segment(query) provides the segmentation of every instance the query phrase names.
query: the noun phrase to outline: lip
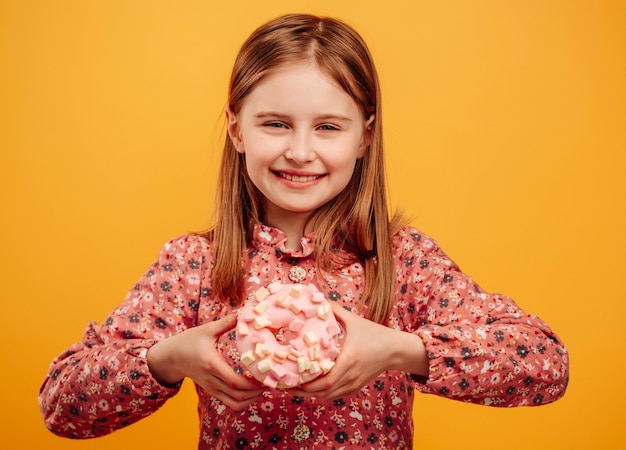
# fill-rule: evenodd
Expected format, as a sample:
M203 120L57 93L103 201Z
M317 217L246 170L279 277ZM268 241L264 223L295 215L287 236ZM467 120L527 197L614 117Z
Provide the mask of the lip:
M282 182L291 186L305 187L315 183L322 178L326 176L326 174L319 174L310 172L271 170L272 173Z

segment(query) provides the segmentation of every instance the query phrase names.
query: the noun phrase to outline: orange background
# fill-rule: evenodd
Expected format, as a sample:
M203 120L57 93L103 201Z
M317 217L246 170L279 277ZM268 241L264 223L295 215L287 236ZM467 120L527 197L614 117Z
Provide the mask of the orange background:
M337 16L356 26L371 46L382 78L390 191L394 205L401 205L419 228L435 237L449 254L486 289L506 293L551 324L571 351L571 385L563 400L545 407L508 410L485 408L422 395L416 398L416 447L426 449L598 449L626 447L623 407L626 402L624 332L625 203L626 97L626 4L622 1L416 1L376 2L335 0L254 2L83 0L0 0L0 170L3 250L0 265L2 281L0 447L5 448L74 449L195 448L197 437L196 399L190 383L160 411L137 425L97 440L78 442L57 438L44 429L37 404L37 392L51 359L80 337L88 320L102 320L123 298L169 238L210 224L216 164L224 133L222 112L230 67L238 47L255 26L279 14L297 11Z

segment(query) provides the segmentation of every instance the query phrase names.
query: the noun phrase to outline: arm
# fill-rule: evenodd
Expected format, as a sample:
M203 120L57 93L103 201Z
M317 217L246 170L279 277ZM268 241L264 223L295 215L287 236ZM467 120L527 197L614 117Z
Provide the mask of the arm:
M534 316L525 313L509 298L484 292L448 258L434 242L414 230L409 233L401 233L394 243L397 261L398 293L389 328L376 324L333 305L333 311L346 328L346 339L336 364L329 374L302 387L296 393L331 399L356 392L385 370L398 370L411 373L418 390L464 401L497 406L539 405L561 398L567 385L568 361L566 349L547 325Z
M415 376L418 390L464 401L496 406L538 405L555 401L564 394L568 382L569 366L567 350L550 327L534 315L526 313L508 297L484 292L471 278L463 273L432 240L416 231L404 232L398 250L400 265L404 270L399 273L401 297L398 304L399 327L418 336L424 343L429 363L429 370L426 377Z
M39 399L46 426L56 434L74 438L85 438L103 435L130 424L154 412L168 399L178 392L179 384L163 387L152 375L146 357L149 349L158 342L194 326L197 320L197 310L202 293L201 280L208 264L204 259L207 252L206 241L196 237L184 237L166 244L157 260L129 293L123 303L109 315L102 326L93 323L89 325L81 342L74 345L54 360L40 390Z

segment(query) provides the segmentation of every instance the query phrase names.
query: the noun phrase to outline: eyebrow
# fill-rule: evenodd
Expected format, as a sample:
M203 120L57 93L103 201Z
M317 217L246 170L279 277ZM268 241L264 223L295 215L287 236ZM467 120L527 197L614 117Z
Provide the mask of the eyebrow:
M262 111L254 115L255 118L259 119L276 118L285 120L291 118L289 115L277 112L269 111ZM315 117L316 120L331 120L345 122L352 122L352 118L343 115L337 114L323 114Z

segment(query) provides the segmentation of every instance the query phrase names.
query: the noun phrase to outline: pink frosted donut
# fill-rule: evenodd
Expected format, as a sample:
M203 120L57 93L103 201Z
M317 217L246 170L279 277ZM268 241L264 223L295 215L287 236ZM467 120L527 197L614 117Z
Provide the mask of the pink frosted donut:
M324 296L314 285L284 284L278 282L258 289L239 311L236 329L237 343L241 361L253 377L270 387L286 388L310 381L327 372L332 368L339 353L341 329L336 320L329 303Z

